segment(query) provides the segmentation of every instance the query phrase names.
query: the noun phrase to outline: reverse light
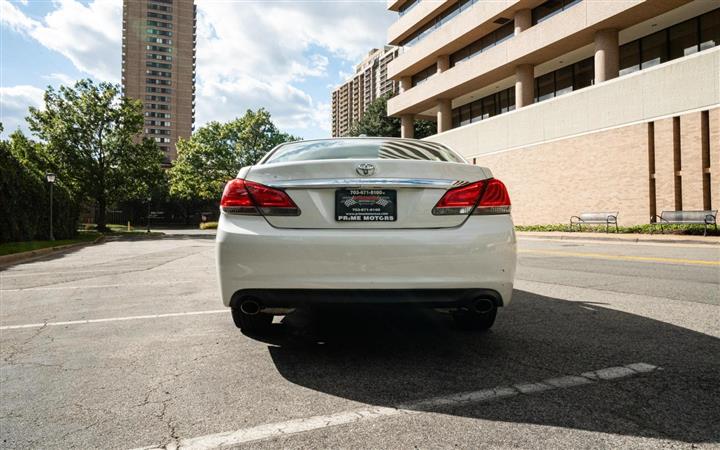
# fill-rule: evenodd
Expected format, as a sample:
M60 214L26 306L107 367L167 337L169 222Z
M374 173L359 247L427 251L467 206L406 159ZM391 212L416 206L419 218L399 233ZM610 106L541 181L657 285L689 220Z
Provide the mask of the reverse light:
M254 182L241 179L233 179L226 184L221 201L221 208L223 212L230 214L259 215L278 216L295 216L300 215L300 210L288 195L284 191L276 189Z
M511 209L511 204L508 192L504 184L500 180L494 179L483 180L473 183L448 190L438 202L432 210L432 215L466 215L471 213L480 215L509 214Z

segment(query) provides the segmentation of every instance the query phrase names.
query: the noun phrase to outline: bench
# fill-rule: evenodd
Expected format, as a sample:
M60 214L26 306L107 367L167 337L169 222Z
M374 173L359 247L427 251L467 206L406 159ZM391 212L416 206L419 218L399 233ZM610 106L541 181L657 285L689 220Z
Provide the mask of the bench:
M606 224L606 233L609 232L609 226L614 225L618 233L618 224L617 220L618 212L589 212L587 213L582 213L577 216L571 216L570 221L570 228L572 232L573 225L577 225L579 230L582 225L591 224Z
M661 232L664 232L663 225L672 225L677 224L681 225L698 224L704 225L704 236L706 236L708 225L713 225L715 230L717 231L717 210L696 210L692 211L663 211L659 216L657 215L651 217L651 224L656 225L660 224Z

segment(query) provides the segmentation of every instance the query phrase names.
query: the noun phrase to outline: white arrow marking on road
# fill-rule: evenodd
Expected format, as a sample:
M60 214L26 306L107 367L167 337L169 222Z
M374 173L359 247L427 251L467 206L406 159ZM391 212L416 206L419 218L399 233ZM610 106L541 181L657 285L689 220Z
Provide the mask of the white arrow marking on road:
M204 449L222 449L236 446L244 443L316 430L336 426L393 416L416 414L442 407L453 407L511 397L567 388L595 383L604 380L612 380L624 378L639 374L661 370L660 367L644 363L636 363L623 366L606 368L575 375L552 378L533 383L522 383L509 386L456 394L422 400L393 407L375 407L273 423L227 432L179 440L161 448L150 446L135 450Z

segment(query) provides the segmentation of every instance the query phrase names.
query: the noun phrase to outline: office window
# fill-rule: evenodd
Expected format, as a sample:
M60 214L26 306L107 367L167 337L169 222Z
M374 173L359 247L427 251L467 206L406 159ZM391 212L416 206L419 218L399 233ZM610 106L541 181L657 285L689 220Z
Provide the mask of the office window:
M720 9L715 10L707 13L700 17L700 50L704 50L716 46L720 45Z
M472 119L472 110L471 105L473 104L468 104L461 107L460 108L460 126L465 125L471 123Z
M544 3L536 7L532 11L532 24L535 25L542 22L559 13L580 2L582 0L549 0Z
M512 87L501 92L499 96L499 114L502 114L511 111L515 109L515 89L516 88Z
M667 52L668 48L667 37L667 32L664 30L645 37L641 39L641 69L652 67L668 60Z
M669 29L669 44L670 60L695 53L698 51L698 42L699 44L697 20L689 20L674 26Z
M554 72L552 72L536 78L536 100L537 102L545 100L554 97Z
M411 77L411 84L413 87L425 81L429 78L437 73L437 66L438 65L434 64Z
M515 105L514 86L502 91L495 93L461 106L454 108L452 112L452 124L453 128L471 123L477 122L514 109Z
M640 40L636 40L621 46L620 49L620 69L619 73L621 76L640 70Z
M555 97L563 94L568 93L573 91L573 80L574 72L572 64L571 66L564 67L555 71Z
M497 115L496 104L496 96L494 95L484 97L481 102L482 108L482 119L486 119L493 116Z
M473 57L482 52L514 36L514 22L510 22L505 25L490 33L478 39L465 47L450 55L450 67L454 67L458 63Z
M581 89L585 87L591 86L594 82L594 58L589 58L573 65L574 73L574 89L576 90Z

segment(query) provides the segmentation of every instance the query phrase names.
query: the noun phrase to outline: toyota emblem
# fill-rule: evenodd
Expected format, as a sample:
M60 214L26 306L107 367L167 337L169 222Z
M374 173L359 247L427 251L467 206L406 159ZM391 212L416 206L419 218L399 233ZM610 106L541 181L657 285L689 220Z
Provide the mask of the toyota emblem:
M367 163L362 163L357 166L356 171L358 175L364 176L368 176L373 175L375 171L375 167L373 164Z

